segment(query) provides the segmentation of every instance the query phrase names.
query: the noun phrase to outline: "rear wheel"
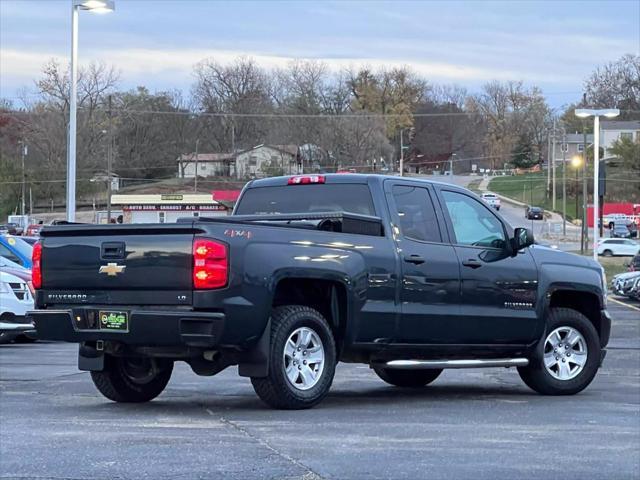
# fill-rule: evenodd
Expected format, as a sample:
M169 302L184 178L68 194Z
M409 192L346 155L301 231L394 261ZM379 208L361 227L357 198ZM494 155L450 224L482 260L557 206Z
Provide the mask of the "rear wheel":
M601 349L598 335L592 323L582 313L566 308L556 308L551 310L547 324L547 332L543 341L541 341L534 356L527 367L519 367L518 372L525 383L534 390L540 393L550 395L570 395L580 392L589 385L595 376L599 367Z
M138 403L150 401L162 393L169 381L173 370L173 361L162 359L155 359L147 357L115 357L105 354L105 367L103 371L92 371L91 376L95 385L102 395L115 402L132 403Z
M400 387L418 388L423 387L434 381L442 373L442 369L407 370L393 369L385 368L374 366L373 369L376 374L384 381L389 384Z
M269 406L281 409L302 409L312 407L321 401L329 391L334 375L336 363L336 349L332 332L326 320L317 310L304 306L283 306L273 310L271 318L271 338L269 362L269 374L265 377L252 377L251 381L257 395Z

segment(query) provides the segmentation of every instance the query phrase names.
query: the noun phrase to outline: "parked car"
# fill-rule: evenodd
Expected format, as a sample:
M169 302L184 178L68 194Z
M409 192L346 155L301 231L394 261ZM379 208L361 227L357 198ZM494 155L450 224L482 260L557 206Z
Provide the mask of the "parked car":
M37 310L29 313L40 338L80 343L78 368L89 371L96 387L105 397L118 402L147 402L161 393L171 377L174 361L186 361L198 375L213 375L236 364L240 375L250 377L255 391L264 402L275 408L295 409L313 407L328 393L338 360L368 364L385 383L405 387L423 387L436 379L445 368L513 366L527 385L542 394L561 395L577 393L590 385L604 357L612 323L605 302L607 283L602 267L595 261L557 250L534 246L530 229L511 229L498 213L466 189L443 183L400 177L340 174L266 178L248 183L236 203L233 217L186 218L173 225L80 225L49 226L42 231L42 241L34 247L33 277Z
M12 261L27 269L31 269L32 263L32 251L33 247L19 237L7 235L0 235L0 256Z
M23 229L18 225L14 223L10 222L1 225L0 227L0 231L5 234L14 235L19 235L21 234Z
M599 240L597 251L598 255L609 257L614 256L635 256L640 250L640 244L630 239L610 238Z
M629 229L625 223L620 223L614 225L610 232L610 238L631 238L631 233Z
M497 210L500 210L501 203L500 199L496 194L488 192L486 192L481 194L481 196L482 200L486 202L488 205Z
M33 236L21 236L20 239L32 246L38 241L40 240L40 237L38 235L37 237Z
M603 216L603 223L605 227L609 229L613 229L615 225L620 224L626 225L628 222L628 215L621 213L611 213Z
M44 226L44 224L30 224L27 228L25 232L25 236L35 237L39 235L40 232Z
M531 206L526 207L525 216L528 219L543 219L544 217L544 211L541 207Z
M625 273L616 275L613 280L611 286L612 292L617 295L626 296L631 298L635 297L637 283L640 278L640 272L625 272Z
M628 271L632 272L635 271L640 271L640 253L639 253L635 255L631 261L627 266L628 267Z
M25 316L28 311L34 308L33 296L27 283L24 279L6 272L0 267L0 343L7 343L14 340L19 336L27 334L35 334L35 330L31 321L27 320Z

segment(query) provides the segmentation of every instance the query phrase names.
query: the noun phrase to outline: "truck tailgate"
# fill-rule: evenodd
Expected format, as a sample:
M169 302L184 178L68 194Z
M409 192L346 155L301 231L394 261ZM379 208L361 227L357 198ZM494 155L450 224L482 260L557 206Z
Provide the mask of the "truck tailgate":
M192 291L192 245L194 234L200 231L187 224L169 224L165 225L123 225L111 226L69 225L45 228L43 232L42 253L43 292L71 290L76 293L89 291L112 292L127 291L129 299L134 291ZM168 303L185 303L177 300Z

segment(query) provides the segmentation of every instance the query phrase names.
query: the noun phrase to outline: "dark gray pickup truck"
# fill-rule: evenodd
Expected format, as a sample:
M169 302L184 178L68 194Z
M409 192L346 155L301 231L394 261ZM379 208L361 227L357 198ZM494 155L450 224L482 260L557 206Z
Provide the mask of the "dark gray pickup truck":
M197 375L212 376L231 365L238 365L239 375L248 376L261 400L276 408L305 408L315 405L329 392L337 361L367 363L383 381L402 387L423 387L436 379L444 368L515 367L526 384L542 394L574 394L584 389L593 379L603 359L612 324L606 310L606 282L601 266L589 259L534 245L530 231L512 228L473 193L455 186L407 178L349 174L283 177L252 181L243 190L232 217L185 219L175 224L137 225L65 225L46 227L34 252L33 282L36 288L36 309L28 315L35 323L40 338L79 343L79 369L88 370L100 393L118 402L148 402L164 390L176 361L186 361Z

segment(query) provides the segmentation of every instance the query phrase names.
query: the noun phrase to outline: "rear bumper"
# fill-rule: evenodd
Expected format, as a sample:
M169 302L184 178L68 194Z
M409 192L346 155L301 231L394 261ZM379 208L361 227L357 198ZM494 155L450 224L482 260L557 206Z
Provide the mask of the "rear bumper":
M90 309L38 310L27 312L27 319L34 323L39 339L71 342L112 341L134 346L178 346L213 347L219 344L224 329L225 317L224 313L205 312L154 310L139 310L123 307L118 310L126 310L129 314L129 330L125 332L77 328L77 319Z

